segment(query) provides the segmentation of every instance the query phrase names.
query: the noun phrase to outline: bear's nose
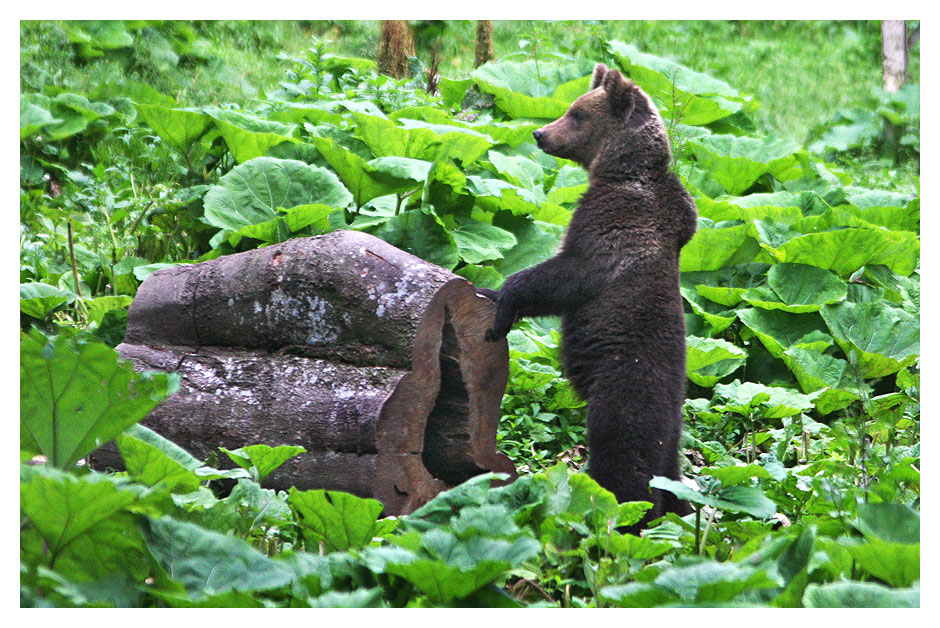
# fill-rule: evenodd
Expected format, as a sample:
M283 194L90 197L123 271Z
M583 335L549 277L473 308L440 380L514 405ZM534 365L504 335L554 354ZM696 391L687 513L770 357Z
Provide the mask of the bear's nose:
M539 141L544 133L545 132L541 129L537 129L533 131L533 135L537 142L538 141Z

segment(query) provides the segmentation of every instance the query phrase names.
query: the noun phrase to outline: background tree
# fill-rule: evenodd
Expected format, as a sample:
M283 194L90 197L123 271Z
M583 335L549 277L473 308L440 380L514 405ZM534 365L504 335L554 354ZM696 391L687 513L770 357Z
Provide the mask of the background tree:
M479 20L477 24L474 67L478 67L495 58L495 53L492 38L492 32L493 26L491 20Z
M404 20L384 20L381 22L378 48L376 56L378 69L380 73L399 78L408 76L408 58L415 55L414 40L408 22Z
M905 21L901 20L881 20L883 71L883 89L888 93L897 93L907 79L908 61L908 40ZM899 135L897 127L888 120L884 122L884 147L887 152L897 154Z

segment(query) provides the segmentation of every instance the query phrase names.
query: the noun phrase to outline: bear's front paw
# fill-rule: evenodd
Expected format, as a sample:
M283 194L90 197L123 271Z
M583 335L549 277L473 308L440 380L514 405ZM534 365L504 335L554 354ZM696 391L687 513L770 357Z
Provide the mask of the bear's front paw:
M477 295L487 298L495 303L497 299L498 291L496 290L485 288L479 287L475 287Z

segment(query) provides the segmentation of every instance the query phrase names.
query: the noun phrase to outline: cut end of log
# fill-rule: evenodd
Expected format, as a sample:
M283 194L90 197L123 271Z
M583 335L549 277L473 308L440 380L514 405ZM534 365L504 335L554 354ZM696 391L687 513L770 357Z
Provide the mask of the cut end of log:
M493 322L494 305L464 279L361 232L340 231L153 273L140 287L129 313L127 339L117 350L141 369L175 371L181 375L181 389L144 419L144 424L203 459L219 447L233 449L251 444L300 445L307 450L272 473L264 482L267 487L342 490L383 501L388 515L408 514L443 490L489 470L517 476L510 460L496 450L496 433L500 404L508 378L507 342L487 342L483 335ZM93 453L92 464L98 468L123 466L113 443Z
M509 459L496 451L496 434L500 403L508 378L508 350L505 342L487 342L483 336L493 319L493 303L479 296L467 280L455 279L446 284L428 304L416 335L413 368L401 381L382 409L377 423L378 469L380 476L400 469L403 473L397 480L383 485L377 497L392 510L408 513L427 501L427 495L440 491L439 483L453 486L487 471L503 472L515 479L515 469Z

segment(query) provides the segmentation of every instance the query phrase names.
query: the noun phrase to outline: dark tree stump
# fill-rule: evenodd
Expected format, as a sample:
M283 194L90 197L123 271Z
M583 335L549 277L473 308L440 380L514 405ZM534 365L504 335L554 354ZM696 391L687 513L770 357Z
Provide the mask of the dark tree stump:
M391 515L410 512L444 489L489 470L516 475L510 460L495 450L500 403L508 377L507 343L484 341L484 332L492 323L494 307L464 279L364 233L339 231L153 273L140 287L129 312L126 338L116 350L140 369L179 372L182 389L155 409L143 423L203 459L220 446L232 449L251 444L300 445L307 450L271 474L264 483L271 488L327 488L379 499ZM93 466L122 466L113 443L92 454Z

